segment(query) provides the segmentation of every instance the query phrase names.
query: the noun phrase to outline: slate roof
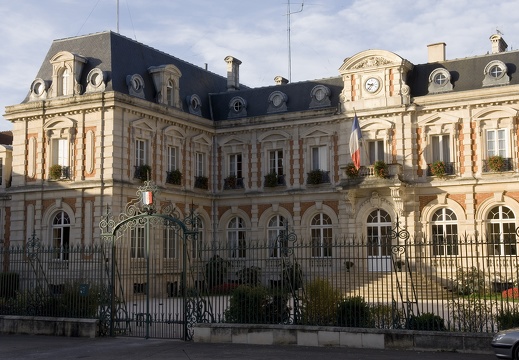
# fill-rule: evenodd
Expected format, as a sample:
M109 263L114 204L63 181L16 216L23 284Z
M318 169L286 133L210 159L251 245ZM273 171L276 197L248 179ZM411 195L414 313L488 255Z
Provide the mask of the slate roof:
M330 104L326 108L337 108L340 101L339 97L343 87L341 76L280 85L252 88L240 84L240 90L227 91L227 78L216 74L114 32L108 31L99 33L53 41L36 77L49 82L52 78L52 67L49 60L60 51L68 51L87 58L80 82L86 89L86 77L90 70L97 67L107 74L106 90L129 94L125 79L129 75L140 74L145 82L145 99L155 103L155 89L148 68L152 66L174 64L182 73L179 86L184 112L189 108L185 102L188 96L196 94L202 99L202 116L216 121L229 120L229 107L231 99L237 95L247 101L247 117L268 115L269 95L274 91L280 91L287 95L287 112L310 111L311 91L316 85L322 84L330 89ZM447 69L451 74L453 86L452 92L456 92L483 88L484 68L491 60L502 60L507 66L511 84L519 84L519 78L516 74L519 63L519 50L433 63L417 64L410 72L406 82L410 87L412 97L428 95L429 74L435 69L441 67ZM24 102L30 101L28 95Z
M451 75L451 81L453 85L453 92L481 89L483 88L482 84L484 77L484 69L488 63L494 60L499 60L506 64L510 81L509 85L515 85L519 84L519 76L517 76L517 67L519 64L519 51L509 51L467 58L457 59L439 62L415 65L408 77L407 83L411 89L412 97L428 95L428 78L432 71L438 68L443 68L449 71Z

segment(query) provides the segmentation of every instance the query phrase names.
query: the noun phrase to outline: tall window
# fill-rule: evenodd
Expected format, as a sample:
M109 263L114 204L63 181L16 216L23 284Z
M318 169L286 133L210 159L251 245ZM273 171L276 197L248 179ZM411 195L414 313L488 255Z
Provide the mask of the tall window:
M311 162L312 160L311 166L311 170L317 170L328 171L327 150L326 146L320 146L318 147L312 147L311 150Z
M164 247L163 251L164 255L164 258L169 259L173 259L177 258L177 253L178 245L179 241L178 232L172 224L166 224L164 230Z
M135 165L138 166L147 165L147 141L143 139L136 139L135 144Z
M168 160L167 158L168 164L168 171L178 170L178 148L173 146L169 146L167 152Z
M283 171L283 150L271 150L273 151L269 151L269 173L275 173L279 176L284 174Z
M368 141L367 145L368 145L369 160L370 164L374 164L377 161L384 161L384 141L382 140L374 140L372 141Z
M230 256L232 258L245 258L246 254L245 227L243 219L239 217L235 217L228 223L227 232L227 237L230 247L231 251Z
M130 258L135 259L144 258L145 254L145 228L141 226L141 227L132 228L130 233L131 241Z
M515 230L515 215L511 209L505 206L497 206L489 212L487 219L488 223L488 234L492 247L489 251L490 255L517 255L517 248Z
M287 247L288 245L284 236L285 235L285 218L280 215L274 215L269 221L267 227L267 236L269 243L269 256L276 258L287 255Z
M310 227L311 233L312 257L332 257L332 223L330 217L323 213L317 215L312 219Z
M432 217L432 232L433 254L434 256L453 255L458 255L458 237L457 218L453 211L443 207L435 212Z
M63 211L59 211L55 216L53 220L52 227L52 234L53 256L54 260L69 260L70 230L70 219L67 213Z
M237 178L242 178L242 154L232 154L230 155L229 156L229 176L234 176Z
M446 163L450 162L450 135L437 135L431 137L432 149L432 161L434 162L438 161L442 161Z
M200 152L197 152L196 155L196 176L205 176L205 154Z
M391 217L387 212L381 209L379 209L370 213L367 220L367 232L368 252L368 256L372 256L376 257L381 256L389 256L391 253Z
M202 246L204 238L203 223L200 221L198 225L198 229L197 236L193 238L192 243L191 251L191 255L193 259L198 259L202 258Z
M61 71L59 75L58 82L58 96L68 95L70 90L69 89L69 82L70 72L68 68L64 67Z
M174 106L174 82L171 80L169 80L167 84L166 91L167 100L167 104L170 106Z
M69 152L68 139L54 139L53 142L53 159L52 163L55 164L61 165L63 167L68 167L69 165Z
M506 129L497 129L495 130L487 130L486 133L487 156L489 157L497 155L507 158L507 134Z

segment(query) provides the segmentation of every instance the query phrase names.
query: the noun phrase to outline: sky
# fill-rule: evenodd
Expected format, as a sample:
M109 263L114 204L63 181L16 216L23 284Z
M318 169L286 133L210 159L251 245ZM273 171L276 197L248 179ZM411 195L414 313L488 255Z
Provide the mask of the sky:
M240 68L240 82L250 87L273 86L275 77L280 75L294 82L339 76L338 70L346 58L368 49L380 49L394 52L414 64L427 63L427 45L442 42L446 43L446 60L482 55L492 50L489 37L499 31L507 43L509 51L519 49L519 0L381 0L152 0L0 0L0 114L5 114L5 106L18 104L23 101L53 40L78 36L110 30L204 68L226 77L225 57L230 55L242 61ZM0 121L0 131L11 130L13 125L2 117Z

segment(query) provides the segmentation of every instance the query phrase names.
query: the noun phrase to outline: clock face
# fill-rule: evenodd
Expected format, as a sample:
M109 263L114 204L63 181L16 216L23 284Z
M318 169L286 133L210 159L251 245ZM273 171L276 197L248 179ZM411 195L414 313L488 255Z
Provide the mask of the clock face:
M372 93L376 92L379 88L380 87L380 83L378 79L374 78L369 78L365 83L365 88L368 92Z

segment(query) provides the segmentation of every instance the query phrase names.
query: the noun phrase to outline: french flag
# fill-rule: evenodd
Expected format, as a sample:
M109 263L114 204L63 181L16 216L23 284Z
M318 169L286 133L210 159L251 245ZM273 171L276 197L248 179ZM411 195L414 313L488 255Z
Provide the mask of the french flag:
M353 121L352 127L352 131L351 133L349 146L352 159L354 165L357 170L360 168L360 142L362 137L357 115L355 114Z
M153 202L153 195L151 191L146 191L142 192L142 201L144 205L151 205Z

